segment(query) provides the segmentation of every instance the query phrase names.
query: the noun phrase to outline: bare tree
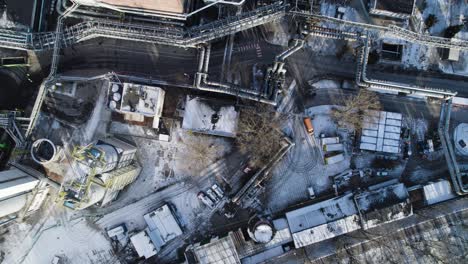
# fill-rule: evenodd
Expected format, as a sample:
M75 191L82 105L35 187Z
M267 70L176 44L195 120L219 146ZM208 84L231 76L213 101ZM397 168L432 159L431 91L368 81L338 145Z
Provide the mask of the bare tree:
M230 151L230 148L225 140L220 138L216 138L209 136L198 134L187 133L182 138L182 143L185 147L180 152L179 159L183 164L185 168L193 173L198 174L204 169L224 156L228 152Z
M358 130L362 127L362 121L368 110L381 110L381 105L379 99L375 93L364 89L361 89L357 95L349 98L344 102L344 106L333 110L332 113L333 118L337 121L339 126L346 127L351 129ZM371 118L371 116L368 117Z
M251 162L256 164L258 166L262 165L268 161L272 156L278 152L281 147L280 143L282 139L282 133L278 130L282 121L282 117L264 107L253 109L241 109L238 127L237 144L241 152L251 155Z

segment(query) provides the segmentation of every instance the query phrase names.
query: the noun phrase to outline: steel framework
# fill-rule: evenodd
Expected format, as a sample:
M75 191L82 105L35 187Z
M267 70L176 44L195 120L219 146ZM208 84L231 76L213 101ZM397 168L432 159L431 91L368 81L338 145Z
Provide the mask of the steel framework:
M15 142L17 148L19 149L24 147L25 143L24 129L28 126L30 119L18 116L18 112L13 111L5 113L0 113L0 127L4 129L8 134Z
M56 32L36 33L27 33L4 29L0 31L0 47L24 50L45 50L54 48L57 41L61 48L86 40L98 37L112 38L154 43L184 47L195 47L200 44L205 43L276 20L285 15L287 6L281 2L277 2L270 5L260 7L252 11L242 13L236 16L231 16L202 25L193 27L186 29L179 27L174 27L158 25L154 25L150 26L138 24L122 23L114 21L96 20L83 22L67 28L62 29L62 21L59 22ZM65 15L65 16L77 8L72 6Z

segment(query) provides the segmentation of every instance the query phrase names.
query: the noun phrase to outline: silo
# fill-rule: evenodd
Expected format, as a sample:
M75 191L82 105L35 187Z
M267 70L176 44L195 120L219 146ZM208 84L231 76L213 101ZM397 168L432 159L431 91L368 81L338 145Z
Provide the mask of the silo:
M249 220L248 229L248 233L249 235L252 239L253 240L258 243L267 243L271 241L273 239L275 231L273 226L271 222L267 219L255 216Z
M57 148L54 143L49 140L44 138L45 139L40 139L35 141L32 145L31 150L31 155L33 160L37 163L43 165L51 162L55 160L57 155Z

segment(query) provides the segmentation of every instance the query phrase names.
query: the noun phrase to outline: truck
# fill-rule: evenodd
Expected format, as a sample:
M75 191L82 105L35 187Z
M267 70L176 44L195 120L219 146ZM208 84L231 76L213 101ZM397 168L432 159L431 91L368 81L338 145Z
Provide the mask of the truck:
M215 204L219 202L220 200L217 195L212 191L214 190L208 189L206 191L207 196L213 201L214 201Z
M324 136L321 136L320 141L322 146L330 144L338 144L340 140L339 141L339 137L325 137L325 135L321 134Z
M206 205L211 208L213 208L215 204L214 203L210 198L206 196L203 192L199 192L197 196L200 201Z
M315 134L314 133L314 130L310 117L306 117L305 119L304 117L304 124L308 133L311 135Z
M217 194L219 198L223 198L224 197L224 193L220 187L216 184L213 184L211 188L216 194L216 196Z
M323 146L323 151L328 152L336 152L343 151L344 149L344 148L343 144L339 143L335 143L337 144L327 144Z
M337 163L344 160L344 156L341 152L340 154L338 154L331 156L325 157L325 164L328 165Z
M308 187L307 191L308 189L309 198L311 199L315 199L315 193L313 187L311 186L312 187Z

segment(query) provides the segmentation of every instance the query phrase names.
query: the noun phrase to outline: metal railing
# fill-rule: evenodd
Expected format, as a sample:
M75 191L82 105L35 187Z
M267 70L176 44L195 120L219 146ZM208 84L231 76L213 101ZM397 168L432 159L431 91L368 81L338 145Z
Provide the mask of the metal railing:
M15 142L17 148L21 148L25 145L25 141L24 130L28 125L29 121L29 118L18 117L16 111L12 111L7 113L0 113L0 128L3 128L7 133Z
M370 31L374 30L387 32L396 36L402 39L412 42L434 47L445 48L451 48L463 50L468 50L468 41L453 38L451 39L417 33L394 25L386 26L382 26L352 21L321 15L307 11L301 10L291 10L289 14L297 16L316 18L317 20L331 22L344 25L353 26L359 28L364 31Z
M356 80L357 84L363 87L380 89L406 93L409 94L417 94L430 97L440 98L447 99L451 98L457 94L457 92L429 87L422 87L404 84L381 80L371 79L367 78L367 66L369 50L369 45L370 39L368 35L364 40L364 44L361 48L358 54L357 61Z
M149 25L123 23L107 20L98 20L82 22L62 30L62 26L58 27L61 30L55 32L37 33L28 33L5 29L0 31L0 47L25 50L42 50L53 49L57 40L62 47L93 38L100 37L112 38L154 43L185 47L195 47L200 44L235 33L249 29L278 19L282 17L286 14L286 5L280 2L258 8L254 10L240 14L236 16L231 16L202 25L185 29L178 27L172 27L165 25ZM73 5L70 9L77 9ZM65 16L74 10L64 14Z
M440 119L438 129L439 137L440 137L444 152L451 179L455 192L460 195L464 195L468 194L468 189L463 182L461 173L457 161L455 152L453 148L452 141L449 134L449 127L450 117L452 106L452 100L448 100L442 104L440 114Z

